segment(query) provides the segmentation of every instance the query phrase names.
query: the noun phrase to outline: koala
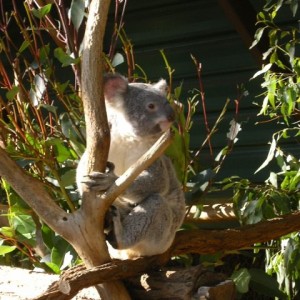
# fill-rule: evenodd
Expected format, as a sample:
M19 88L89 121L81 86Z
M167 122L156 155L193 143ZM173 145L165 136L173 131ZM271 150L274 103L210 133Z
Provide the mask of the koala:
M126 191L115 200L107 215L107 225L111 224L111 228L106 228L110 255L114 258L125 259L141 256L149 256L162 253L170 247L176 232L182 224L185 214L185 204L184 195L172 164L168 157L162 155L147 169L140 174ZM83 155L78 165L76 179L79 190L81 193L81 184L86 184L89 188L99 191L104 191L135 162L143 155L164 132L169 129L174 119L174 111L166 98L166 80L161 80L154 84L136 83L128 83L126 78L118 74L107 74L104 79L104 94L108 119L111 133L111 146L110 144L108 171L104 173L96 172L89 174L83 174L84 166L86 162L86 154Z

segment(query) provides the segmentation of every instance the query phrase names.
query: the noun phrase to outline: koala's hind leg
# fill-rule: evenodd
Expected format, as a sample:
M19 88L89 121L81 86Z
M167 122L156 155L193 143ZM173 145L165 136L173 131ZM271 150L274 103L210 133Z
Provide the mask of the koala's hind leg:
M145 255L151 255L151 252L157 252L157 246L169 244L169 239L173 237L170 236L172 225L172 211L167 204L165 199L158 194L153 194L133 208L127 215L123 216L117 211L116 215L113 217L114 229L114 233L118 250L119 249L133 248L136 246L146 248L142 251L146 251ZM156 249L152 249L154 246Z

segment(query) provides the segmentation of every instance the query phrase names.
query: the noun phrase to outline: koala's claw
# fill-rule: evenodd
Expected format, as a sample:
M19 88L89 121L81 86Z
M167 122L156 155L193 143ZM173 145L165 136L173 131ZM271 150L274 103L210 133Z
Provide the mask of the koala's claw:
M107 161L106 172L107 173L113 173L115 169L115 167L114 163L113 163L109 161Z
M108 161L106 171L105 173L99 172L93 172L87 175L83 176L83 180L81 182L86 185L87 185L87 187L95 191L104 191L108 189L115 181L118 177L113 173L114 169L114 164Z

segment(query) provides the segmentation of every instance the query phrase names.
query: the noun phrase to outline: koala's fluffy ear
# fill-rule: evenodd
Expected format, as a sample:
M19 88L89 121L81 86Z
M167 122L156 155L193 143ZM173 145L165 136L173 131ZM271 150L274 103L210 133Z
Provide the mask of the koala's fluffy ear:
M166 80L162 79L160 80L156 83L152 85L154 88L158 90L165 96L167 95L168 88Z
M119 99L123 99L123 95L127 92L128 87L128 83L127 79L119 74L115 74L109 73L104 76L104 94L105 100L112 104L113 104L119 101Z

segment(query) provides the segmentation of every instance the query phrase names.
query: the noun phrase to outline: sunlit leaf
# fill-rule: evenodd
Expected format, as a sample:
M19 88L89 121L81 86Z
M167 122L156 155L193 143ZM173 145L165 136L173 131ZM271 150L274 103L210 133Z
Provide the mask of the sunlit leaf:
M50 138L46 141L46 145L49 146L53 146L55 153L55 158L56 158L58 162L63 162L67 160L67 159L71 157L69 149L67 145L61 139L57 138Z
M270 163L273 158L274 157L277 144L277 141L273 137L271 144L268 155L266 159L263 163L255 172L255 174L257 173L264 168Z
M16 248L16 246L0 245L0 256L2 256L15 250Z
M72 261L74 257L71 253L70 251L69 251L65 253L64 258L64 259L60 268L62 270L63 270L71 265Z
M34 83L31 88L29 94L30 99L33 106L37 106L42 102L46 88L47 81L45 77L41 74L36 74L34 78Z
M52 4L48 4L38 9L32 9L32 12L34 16L40 19L41 19L51 11Z
M36 227L34 222L31 216L29 215L22 214L18 214L14 216L12 220L13 226L17 232L27 239L30 240L35 236Z
M12 227L8 227L4 226L0 228L0 233L4 235L6 237L12 238L15 234L14 229Z
M262 74L266 73L272 66L272 64L270 63L266 65L265 65L262 70L261 70L257 72L253 75L252 79L257 77Z
M261 27L263 28L258 28L256 32L255 31L254 40L252 44L249 49L251 49L255 46L257 45L261 38L265 29L267 28L265 27Z
M271 172L269 178L270 183L276 188L278 187L277 174L273 172Z
M116 53L113 58L112 63L111 63L113 67L115 67L123 63L124 63L125 60L124 59L123 55L119 53Z
M77 32L83 20L85 12L85 5L84 0L72 0L70 8L71 19L74 26Z
M235 121L237 120L233 119L232 119L229 124L230 124L230 128L228 133L227 134L227 138L232 141L236 142L238 140L237 138L238 132L242 130L241 128L241 124Z
M290 0L290 8L293 14L293 17L295 17L298 9L299 1L300 0Z

